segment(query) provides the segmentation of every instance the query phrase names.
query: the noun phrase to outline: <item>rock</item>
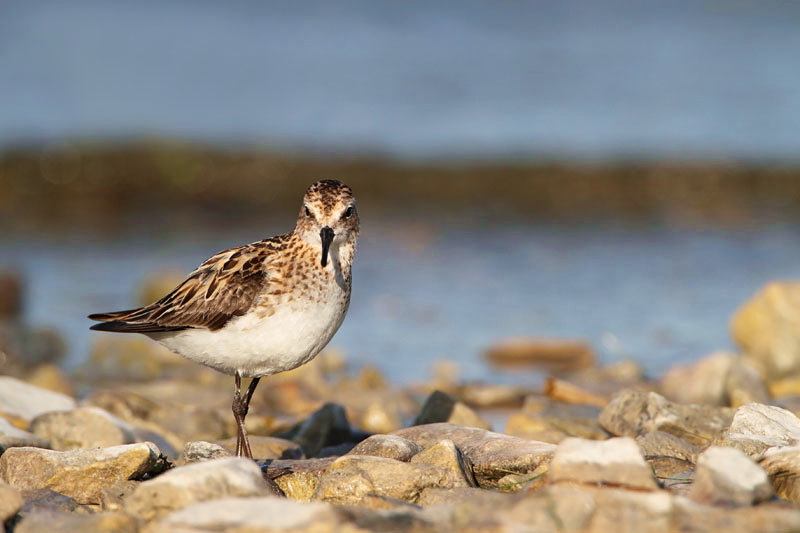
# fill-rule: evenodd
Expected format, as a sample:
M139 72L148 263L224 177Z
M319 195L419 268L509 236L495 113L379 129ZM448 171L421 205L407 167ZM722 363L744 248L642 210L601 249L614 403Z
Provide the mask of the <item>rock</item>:
M590 367L594 365L596 358L593 350L588 343L578 340L568 340L523 338L505 340L486 349L485 357L490 363L500 366L534 366L543 367L555 373L561 373Z
M412 464L381 457L350 455L346 455L333 461L320 478L313 498L339 504L357 504L368 495L375 495L398 499L409 502L415 502L424 488L429 487L451 488L457 486L468 486L468 482L459 479L448 469L427 464Z
M126 480L119 481L109 487L102 490L100 494L100 506L102 510L109 511L120 511L124 509L126 498L134 492L141 482L135 481Z
M590 491L595 503L595 511L591 518L590 524L587 530L593 532L627 531L644 532L672 532L677 530L673 524L674 508L674 496L664 491L643 492L610 488L599 488Z
M83 407L65 411L53 411L42 414L33 419L29 427L30 431L49 442L52 449L62 451L83 448L108 447L145 441L151 441L157 444L162 451L174 453L165 439L148 431L133 426L96 407Z
M689 492L689 497L695 501L713 504L722 504L736 506L749 506L769 499L772 494L772 489L766 472L741 451L733 448L712 446L700 455L698 459L694 482Z
M456 487L450 488L428 487L421 492L417 502L418 505L425 507L433 505L450 504L463 502L475 498L481 498L490 491L473 487Z
M774 491L779 496L796 503L800 503L800 446L787 446L785 447L773 447L766 451L760 458L759 463L771 480Z
M321 502L302 503L278 498L269 497L265 498L226 498L198 503L169 514L148 529L148 533L160 533L214 531L232 531L265 532L290 531L294 532L313 531L321 533L333 533L340 530L356 532L356 528L342 528L342 521L331 505Z
M732 337L744 353L744 357L764 376L769 380L777 379L800 371L800 282L770 282L737 310L731 322Z
M730 426L718 440L719 445L734 447L744 452L751 457L757 456L773 446L788 446L800 444L800 419L792 413L782 408L753 403L742 406L737 409Z
M694 469L698 450L697 447L671 434L660 431L656 431L643 436L637 437L636 441L640 448L645 459L650 465L656 476L665 477L672 477L679 473Z
M24 498L24 504L20 511L21 515L33 514L43 512L61 512L70 513L77 512L88 513L88 506L81 505L74 499L47 488L27 490L21 492Z
M3 524L15 515L23 505L24 501L21 493L13 487L1 481L0 482L0 527Z
M51 411L70 409L75 408L75 400L62 394L39 388L14 378L6 376L0 376L0 416L10 417L27 423L38 415Z
M137 533L139 529L139 522L136 518L117 512L107 512L92 514L74 514L62 512L44 511L26 516L14 529L15 533L40 533L44 531L51 533L105 533L109 532L120 533Z
M698 503L684 497L674 498L674 510L675 524L673 531L748 533L755 531L762 532L779 532L798 531L800 527L800 511L784 504L789 502L768 502L752 507L742 507L712 506Z
M423 406L420 413L414 421L414 425L419 425L446 422L460 426L473 427L484 429L491 430L490 424L484 420L470 408L461 402L443 392L437 390L430 395Z
M558 447L550 464L549 479L555 483L564 481L602 485L606 484L634 489L655 490L657 486L651 468L645 461L635 440L627 438L613 438L606 441L596 441L573 438L565 439Z
M388 458L406 462L424 449L417 444L408 440L395 435L378 435L373 435L362 441L358 444L348 453L352 455L365 455Z
M194 363L175 354L166 348L145 338L120 336L99 336L94 338L88 359L78 370L78 374L84 379L97 382L114 381L123 381L128 382L156 380L179 372L191 367Z
M271 461L269 465L262 467L281 489L288 498L297 501L311 501L321 476L335 459L330 457L325 459L285 460L279 460Z
M716 406L728 406L727 378L734 360L738 357L728 352L715 352L690 365L676 365L669 369L661 379L661 390L668 399L681 404L704 404Z
M227 457L234 455L228 450L217 444L204 441L192 441L186 443L182 454L182 458L185 463L192 463Z
M20 489L49 488L73 498L80 503L93 504L99 503L100 491L120 480L138 479L160 467L158 447L151 443L140 443L99 449L86 449L63 452L26 447L8 449L0 458L0 477L13 486Z
M477 487L472 470L472 466L453 442L445 439L415 455L409 462L412 464L427 464L443 468L452 474L447 484L452 487L467 486Z
M512 414L508 420L505 433L530 440L535 440L557 444L569 436L592 439L605 440L609 435L597 424L597 417L600 411L597 407L562 403L543 396L532 395L527 397L522 412Z
M393 409L394 404L387 404L375 401L369 404L359 419L358 426L370 433L388 433L402 427L402 425L396 409Z
M69 397L74 397L74 387L62 369L58 366L51 363L38 365L34 368L32 373L26 377L26 381L30 384L44 389L63 394Z
M270 494L260 468L252 461L244 458L230 457L205 461L176 468L153 479L141 483L125 502L125 510L131 514L148 520L202 501L221 498L266 496Z
M760 403L767 404L771 403L771 398L766 385L761 377L755 369L738 358L733 363L727 376L726 385L726 393L729 404L733 407L739 407L748 403Z
M33 447L48 448L49 444L47 440L26 431L21 430L14 426L4 418L0 418L0 456L7 449L13 447Z
M304 421L280 436L284 438L295 442L300 445L306 457L315 457L323 447L350 441L352 437L351 428L344 410L339 404L327 403Z
M473 470L478 486L485 488L496 488L500 479L510 473L529 474L537 470L540 465L549 463L556 448L554 445L537 441L531 441L475 428L467 428L445 423L439 423L412 427L397 431L395 435L405 438L425 448L445 439L453 441L473 465Z
M302 448L297 443L290 440L277 437L253 435L249 435L249 440L254 457L260 460L275 459L301 459L305 458ZM230 438L216 442L231 454L235 454L236 438Z
M566 438L570 436L559 428L553 426L546 418L539 416L535 416L525 413L514 413L509 418L505 430L506 434L526 439L540 441L555 444L559 443Z
M564 380L554 378L550 378L545 382L544 394L548 397L554 400L566 403L584 405L591 405L602 408L608 404L607 398L591 392L575 385Z
M634 437L656 431L663 431L677 436L695 445L707 444L729 426L735 410L727 408L698 405L681 405L670 402L655 392L645 393L632 390L624 390L617 394L601 413L598 419L600 426L614 435Z
M522 387L503 384L473 383L468 383L458 388L457 398L470 407L489 408L507 408L509 409L518 408L522 406L527 395L531 393L530 389Z

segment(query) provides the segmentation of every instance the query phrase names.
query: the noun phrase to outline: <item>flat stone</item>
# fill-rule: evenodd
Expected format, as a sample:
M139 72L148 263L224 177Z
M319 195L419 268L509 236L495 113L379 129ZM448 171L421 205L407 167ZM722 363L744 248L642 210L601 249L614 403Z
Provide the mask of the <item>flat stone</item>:
M125 501L125 511L148 520L202 501L221 498L266 496L270 493L264 480L261 470L253 461L243 458L230 457L211 460L192 464L176 468L148 481L142 482Z
M451 440L472 463L474 475L479 486L483 488L497 488L499 480L510 473L523 474L532 474L540 465L549 463L556 448L553 444L523 439L476 428L468 428L446 423L439 423L412 427L399 430L394 434L416 443L424 448L431 446L442 440Z
M22 494L15 488L1 481L0 482L0 526L16 514L23 505L24 501Z
M451 488L457 486L469 486L466 481L456 479L452 472L448 469L427 464L412 464L381 457L350 455L346 455L335 460L321 476L313 498L339 504L357 504L368 495L384 496L410 502L415 502L424 488L429 487Z
M30 431L43 439L49 441L52 449L62 451L84 448L107 447L139 442L135 436L133 427L103 410L95 407L82 407L76 409L43 413L32 420L29 427Z
M31 447L48 448L49 444L47 440L31 433L20 429L12 425L8 420L0 417L0 456L7 449L13 447Z
M139 443L99 449L86 449L62 452L27 447L11 448L0 457L0 477L11 485L21 489L49 488L73 498L80 503L93 504L99 503L100 492L120 480L137 479L158 468L160 451L153 443Z
M72 498L47 488L28 490L21 491L24 499L24 504L20 511L21 516L46 511L71 513L75 512L79 512L87 513L88 506L82 505Z
M609 485L635 489L656 490L657 486L650 467L644 459L638 446L634 440L627 438L613 438L606 441L597 441L573 438L565 439L558 447L550 464L549 479L554 483L564 481L602 485Z
M54 511L43 511L28 515L14 528L15 533L40 533L44 531L51 533L105 533L109 532L120 533L138 533L140 524L137 519L119 512L107 512L92 514L76 514Z
M365 455L389 458L406 462L424 449L417 444L408 440L395 435L388 435L378 434L369 437L359 443L348 453L352 455Z
M751 403L738 408L729 427L719 439L719 445L734 447L753 457L760 455L771 447L800 445L800 419L788 410L773 406Z
M232 453L219 444L202 441L192 441L186 443L182 454L182 458L185 463L192 463L227 457L231 457Z
M772 496L772 488L765 471L741 451L733 448L712 446L702 453L698 459L694 482L689 492L689 497L695 501L713 504L722 504L736 506L749 506L766 500Z
M472 472L472 466L469 461L452 441L445 439L415 455L409 462L412 464L428 464L446 469L451 475L448 484L451 487L469 486L476 487L477 485Z
M253 457L259 460L278 459L305 459L302 447L296 442L283 438L268 436L250 435L249 440L253 454ZM236 437L215 442L232 454L235 453Z
M464 403L441 391L436 390L428 397L414 423L414 425L419 425L446 422L461 426L482 428L481 429L491 430L491 425L483 419L473 410Z
M646 460L650 465L657 476L671 477L675 474L694 468L698 451L697 447L669 433L658 431L635 438Z
M499 342L488 348L484 357L492 364L500 366L537 366L558 373L591 367L594 363L596 358L592 347L585 341L575 340L524 338L516 338Z
M800 446L787 446L785 447L774 447L769 449L760 457L759 464L771 479L775 493L779 496L796 503L800 503Z
M321 533L332 533L340 527L341 521L332 506L323 502L310 502L304 503L271 497L260 498L224 498L198 503L168 514L148 529L148 533L172 533L178 531L238 531L259 532L288 531L297 532L310 531L313 525L315 531Z
M40 414L51 411L75 408L75 400L65 395L40 388L8 376L0 376L0 416L5 416L28 422Z
M731 423L735 410L729 408L700 405L681 405L669 401L659 394L652 392L648 393L627 389L614 396L608 406L601 411L598 424L613 435L634 437L656 431L663 431L677 436L695 445L705 445L723 432Z
M787 532L800 530L800 510L787 502L765 502L753 507L743 507L715 506L698 503L685 497L675 497L674 502L674 514L675 526L672 531L747 533L755 531L762 532Z

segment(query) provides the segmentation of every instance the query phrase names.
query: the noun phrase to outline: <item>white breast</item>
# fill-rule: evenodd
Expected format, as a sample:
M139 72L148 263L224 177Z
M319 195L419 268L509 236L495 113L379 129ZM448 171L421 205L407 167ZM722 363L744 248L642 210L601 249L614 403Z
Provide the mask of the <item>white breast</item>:
M222 329L215 331L204 329L189 329L177 332L151 334L152 338L184 357L231 375L238 371L243 377L260 377L292 369L309 361L324 348L339 328L345 316L349 303L349 295L341 285L332 281L322 287L321 292L314 299L296 298L279 305L271 316L261 317L254 311L232 320Z

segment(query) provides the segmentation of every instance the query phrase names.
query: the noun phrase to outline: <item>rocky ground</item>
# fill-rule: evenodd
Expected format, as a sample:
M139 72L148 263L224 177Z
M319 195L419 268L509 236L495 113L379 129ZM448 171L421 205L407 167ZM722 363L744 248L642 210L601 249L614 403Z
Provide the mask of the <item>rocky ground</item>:
M0 376L0 521L12 532L120 532L535 531L787 531L800 529L800 284L770 283L732 317L732 333L742 353L715 353L687 366L674 367L658 380L647 379L634 361L598 366L588 345L578 342L509 341L489 349L486 357L495 364L544 365L553 375L542 388L460 382L445 363L430 383L404 387L392 386L375 368L348 369L343 357L329 351L304 368L267 379L256 393L247 422L257 463L232 456L231 378L182 360L141 338L100 337L86 366L67 376L56 364L51 333L28 329L13 318L14 306L1 301L4 376ZM273 478L286 497L275 496L263 477Z

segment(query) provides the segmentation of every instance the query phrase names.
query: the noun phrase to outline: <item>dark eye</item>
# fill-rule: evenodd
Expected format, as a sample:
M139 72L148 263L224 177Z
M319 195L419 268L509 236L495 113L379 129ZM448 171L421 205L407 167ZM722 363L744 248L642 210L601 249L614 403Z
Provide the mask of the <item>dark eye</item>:
M308 207L305 207L305 214L307 217L311 217L311 213Z
M347 219L348 218L352 215L353 211L353 207L351 206L349 206L345 211L342 216L343 219Z

